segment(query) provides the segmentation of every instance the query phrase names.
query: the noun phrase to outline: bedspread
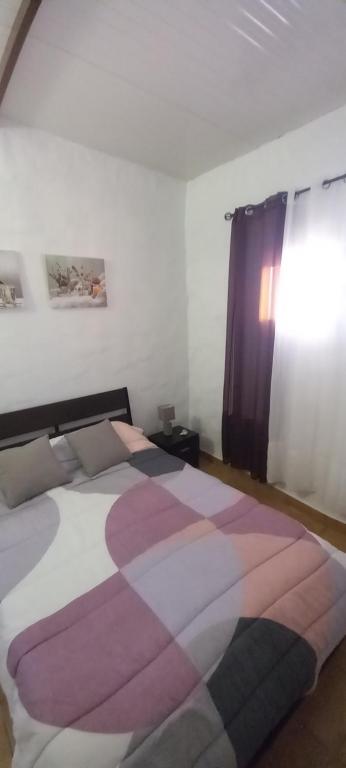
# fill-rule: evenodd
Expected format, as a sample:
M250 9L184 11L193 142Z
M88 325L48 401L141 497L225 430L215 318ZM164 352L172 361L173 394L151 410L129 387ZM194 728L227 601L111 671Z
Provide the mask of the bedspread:
M135 453L128 461L90 480L78 473L70 485L52 490L12 512L0 514L0 677L13 716L16 745L14 768L237 768L246 766L268 735L298 700L314 686L322 663L346 634L346 557L297 522L155 448Z

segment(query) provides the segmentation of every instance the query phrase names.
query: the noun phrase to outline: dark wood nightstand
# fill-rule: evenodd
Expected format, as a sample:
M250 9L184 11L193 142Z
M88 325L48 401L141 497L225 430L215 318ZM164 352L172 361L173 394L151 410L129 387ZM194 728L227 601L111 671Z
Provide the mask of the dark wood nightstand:
M173 434L170 436L166 436L162 431L149 436L148 439L157 446L170 454L180 458L195 467L199 467L199 434L196 432L191 430L187 430L187 434L181 434L181 431L185 429L185 428L178 425L173 428Z

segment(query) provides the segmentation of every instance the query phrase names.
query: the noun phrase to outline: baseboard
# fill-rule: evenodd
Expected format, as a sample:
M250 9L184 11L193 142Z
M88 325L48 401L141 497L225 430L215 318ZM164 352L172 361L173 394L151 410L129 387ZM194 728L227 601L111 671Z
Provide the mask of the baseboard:
M211 463L215 464L219 466L225 466L223 461L222 460L203 450L200 450L200 456L205 460Z

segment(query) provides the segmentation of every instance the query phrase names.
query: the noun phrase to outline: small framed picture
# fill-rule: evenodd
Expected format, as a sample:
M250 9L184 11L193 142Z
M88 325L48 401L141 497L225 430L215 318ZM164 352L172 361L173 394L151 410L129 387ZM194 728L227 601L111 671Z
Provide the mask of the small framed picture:
M14 310L22 307L24 303L24 299L20 271L20 253L12 251L0 250L0 310Z
M94 308L107 306L107 298L105 268L104 259L61 256L57 255L46 255L46 264L50 306L55 309L80 308Z

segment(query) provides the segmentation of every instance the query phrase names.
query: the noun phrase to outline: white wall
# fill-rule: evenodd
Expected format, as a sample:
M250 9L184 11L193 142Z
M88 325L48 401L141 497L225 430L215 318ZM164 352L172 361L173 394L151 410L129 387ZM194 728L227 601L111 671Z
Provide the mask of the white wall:
M4 310L0 312L0 412L125 385L129 387L135 420L150 430L157 425L156 404L170 400L176 404L178 420L185 422L187 415L189 364L190 425L200 429L204 448L221 457L220 433L223 379L230 226L223 217L225 211L247 203L258 202L276 191L299 187L346 170L346 108L343 108L188 183L185 211L185 183L31 129L0 121L0 248L22 252L28 308L20 312ZM106 260L109 306L105 309L56 311L49 308L43 254L99 256ZM188 318L186 312L184 236L184 213L186 230Z
M229 254L230 224L224 220L224 213L238 206L259 202L275 192L309 185L328 176L346 172L346 111L345 107L284 136L243 157L222 166L188 183L186 210L186 242L188 305L190 425L201 429L202 444L206 450L221 458L221 425Z
M185 183L62 140L50 135L10 124L2 120L0 124L0 250L18 250L23 256L27 305L26 310L0 310L0 412L128 385L135 421L149 430L157 425L156 409L157 403L171 401L176 404L178 418L185 422L187 413L187 361L184 221ZM49 307L44 260L45 253L105 258L109 307L97 309L54 310Z

